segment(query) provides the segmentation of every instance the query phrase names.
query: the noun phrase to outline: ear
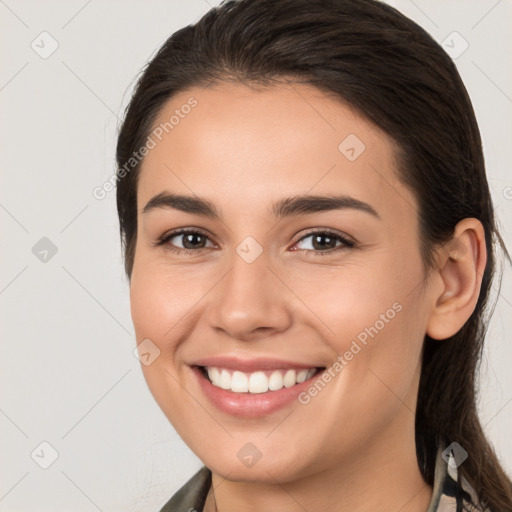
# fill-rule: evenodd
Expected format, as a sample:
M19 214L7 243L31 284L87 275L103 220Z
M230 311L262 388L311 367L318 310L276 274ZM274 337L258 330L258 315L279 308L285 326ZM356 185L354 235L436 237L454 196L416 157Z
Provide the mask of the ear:
M459 331L473 312L479 296L482 279L487 259L484 229L480 221L474 218L465 218L456 225L453 236L449 242L441 246L437 252L437 267L434 271L438 286L433 287L434 291L432 308L427 327L427 333L431 338L440 340L448 338Z

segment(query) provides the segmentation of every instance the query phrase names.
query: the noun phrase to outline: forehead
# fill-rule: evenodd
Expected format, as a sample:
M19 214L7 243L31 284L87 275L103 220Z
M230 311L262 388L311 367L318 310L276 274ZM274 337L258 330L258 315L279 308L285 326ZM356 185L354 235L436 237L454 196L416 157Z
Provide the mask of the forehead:
M229 202L244 206L250 202L255 208L266 199L273 200L288 195L311 193L320 194L334 191L355 196L362 200L372 200L376 205L394 202L396 206L405 199L408 209L415 206L413 197L397 178L394 141L384 132L361 116L346 103L329 96L308 84L283 84L254 88L243 84L220 83L206 88L192 88L176 95L166 103L156 119L151 136L155 144L144 159L139 180L139 208L153 196L165 190L198 195L223 203Z

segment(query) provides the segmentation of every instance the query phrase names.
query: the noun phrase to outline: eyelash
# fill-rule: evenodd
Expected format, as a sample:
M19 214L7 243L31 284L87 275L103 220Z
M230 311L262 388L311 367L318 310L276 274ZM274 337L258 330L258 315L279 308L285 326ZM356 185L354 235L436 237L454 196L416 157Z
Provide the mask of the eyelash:
M328 235L329 238L333 238L342 243L343 245L322 251L317 251L310 249L294 249L297 251L305 251L306 256L312 254L321 256L328 255L348 248L352 248L356 246L356 243L352 240L342 235L338 232L328 228L324 228L311 231L305 234L294 243L295 245L307 238L314 235ZM180 235L197 234L209 238L207 234L197 228L195 229L182 229L167 233L158 239L153 245L156 246L168 245L164 248L173 253L190 255L198 253L207 248L191 249L187 249L177 248L168 243L170 239Z

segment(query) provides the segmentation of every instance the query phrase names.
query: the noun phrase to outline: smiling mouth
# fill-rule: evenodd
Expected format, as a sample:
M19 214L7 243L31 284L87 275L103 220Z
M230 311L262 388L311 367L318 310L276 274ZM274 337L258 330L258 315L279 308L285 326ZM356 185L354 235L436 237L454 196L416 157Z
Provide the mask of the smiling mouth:
M235 370L218 367L212 367L198 366L202 376L215 387L236 393L256 394L277 391L283 388L289 388L313 378L313 377L327 368L324 367L314 367L307 369L280 369L250 372L243 372Z

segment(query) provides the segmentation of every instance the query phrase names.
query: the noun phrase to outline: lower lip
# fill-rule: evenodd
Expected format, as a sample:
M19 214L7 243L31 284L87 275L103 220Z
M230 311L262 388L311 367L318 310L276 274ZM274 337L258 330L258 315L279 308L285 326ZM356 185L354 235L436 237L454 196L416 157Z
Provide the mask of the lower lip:
M311 381L317 379L321 372L316 373L306 381L288 388L283 387L282 389L263 393L237 393L214 386L204 375L199 367L192 367L191 369L198 379L200 387L209 400L220 410L230 415L242 418L254 418L269 415L296 400L299 394L303 392L311 385Z

